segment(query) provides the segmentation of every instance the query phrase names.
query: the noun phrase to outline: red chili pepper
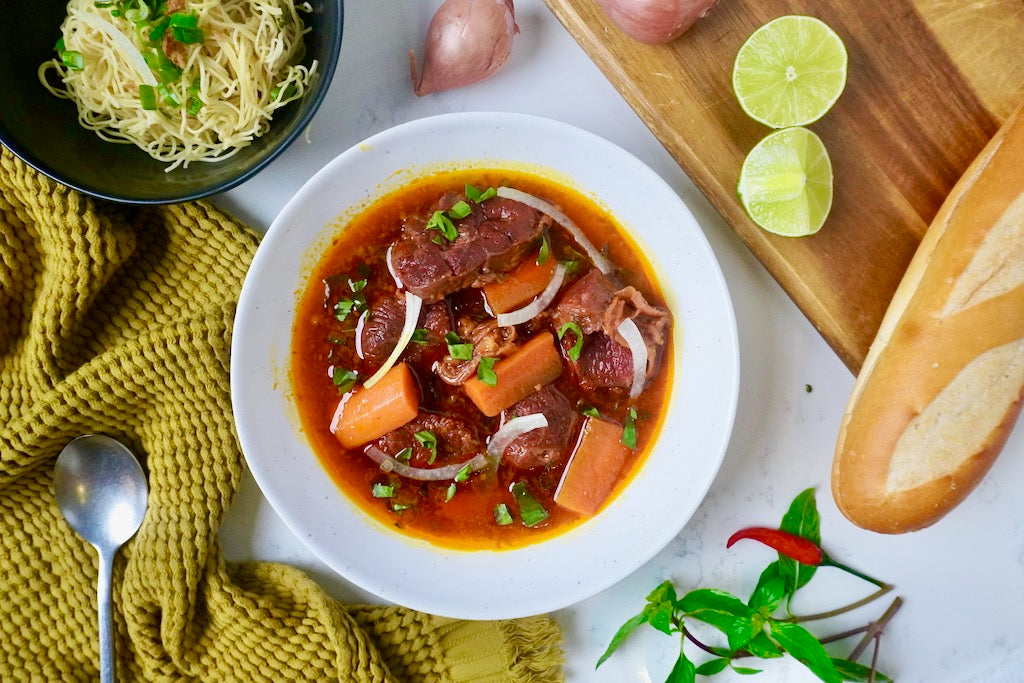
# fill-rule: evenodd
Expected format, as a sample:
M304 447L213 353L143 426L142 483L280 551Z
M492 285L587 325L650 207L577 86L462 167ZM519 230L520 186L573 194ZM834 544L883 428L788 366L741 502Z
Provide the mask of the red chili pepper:
M727 540L727 548L731 547L737 540L750 539L758 541L774 549L780 553L796 561L806 565L819 566L826 558L824 552L818 545L803 537L777 529L762 527L750 527L736 532Z

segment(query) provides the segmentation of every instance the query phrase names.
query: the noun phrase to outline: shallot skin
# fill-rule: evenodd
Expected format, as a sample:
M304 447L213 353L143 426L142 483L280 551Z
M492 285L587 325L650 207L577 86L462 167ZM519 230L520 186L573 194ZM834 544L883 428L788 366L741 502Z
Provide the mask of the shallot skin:
M675 39L711 10L718 0L597 0L599 5L610 19L627 35L640 42L653 45L666 43Z
M410 61L414 91L418 96L469 85L487 78L504 65L510 53L512 38L520 30L515 21L513 0L445 0L434 15L429 25L425 42L422 72L418 72L415 54L410 51Z

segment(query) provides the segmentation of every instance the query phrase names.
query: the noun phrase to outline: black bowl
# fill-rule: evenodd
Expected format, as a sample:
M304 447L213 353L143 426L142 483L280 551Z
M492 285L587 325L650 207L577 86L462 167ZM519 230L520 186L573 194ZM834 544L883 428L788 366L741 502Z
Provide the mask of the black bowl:
M306 34L306 64L315 58L319 62L314 81L305 96L275 112L269 131L228 159L216 163L196 162L166 173L166 164L154 159L134 145L107 142L79 125L74 103L51 95L40 83L37 74L38 66L53 57L60 26L66 13L65 1L43 0L39 2L18 2L6 7L0 25L0 43L9 47L0 51L0 141L24 161L56 181L99 198L134 204L172 203L200 198L232 188L251 177L276 157L304 130L325 96L337 64L343 29L343 0L312 0L313 12L304 18L312 30Z

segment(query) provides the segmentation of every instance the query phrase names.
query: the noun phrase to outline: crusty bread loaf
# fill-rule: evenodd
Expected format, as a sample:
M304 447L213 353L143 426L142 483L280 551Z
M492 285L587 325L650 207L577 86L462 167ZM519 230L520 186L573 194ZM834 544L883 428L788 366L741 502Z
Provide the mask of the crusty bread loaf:
M1020 413L1024 388L1024 115L1019 112L1009 119L956 184L923 238L891 302L859 374L841 424L832 473L832 489L837 506L854 524L883 533L903 533L933 524L967 496L993 464Z

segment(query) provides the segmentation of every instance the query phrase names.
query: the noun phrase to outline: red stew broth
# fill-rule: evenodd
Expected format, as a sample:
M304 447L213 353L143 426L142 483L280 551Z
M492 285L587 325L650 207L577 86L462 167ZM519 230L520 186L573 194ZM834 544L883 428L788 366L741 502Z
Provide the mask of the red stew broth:
M298 306L291 352L291 373L300 420L318 458L337 486L369 516L410 536L445 547L460 549L506 549L527 545L569 529L587 519L559 507L552 499L565 465L521 471L505 465L496 474L480 471L458 485L456 494L446 501L449 482L422 483L384 472L359 448L346 451L329 430L341 393L329 374L331 366L350 369L361 366L353 342L358 313L341 322L334 316L330 284L352 279L368 281L363 291L371 307L378 297L392 294L396 288L385 261L386 247L399 236L403 215L428 215L439 197L447 192L463 190L467 182L481 189L506 185L555 202L611 258L623 283L640 289L651 304L667 308L662 294L639 250L596 203L556 182L517 170L449 170L418 179L374 202L343 227L316 264ZM671 382L672 339L670 335L662 355L661 369L634 404L637 412L637 445L605 507L630 480L652 446L661 427ZM448 387L436 379L425 384L418 369L423 395L421 407L461 416L484 428L483 439L498 428L499 418L485 418L459 387ZM519 520L510 486L522 480L551 515L539 525L527 528ZM621 424L627 416L627 392L596 392L585 402ZM557 224L552 227L552 253L560 259L580 258ZM484 306L479 289L449 296L454 310ZM564 372L554 384L575 405L580 393ZM504 502L516 518L512 524L501 526L495 522L494 507ZM373 497L374 483L395 485L394 498ZM532 334L528 322L521 341ZM449 389L441 398L437 384ZM411 506L395 512L395 504Z

